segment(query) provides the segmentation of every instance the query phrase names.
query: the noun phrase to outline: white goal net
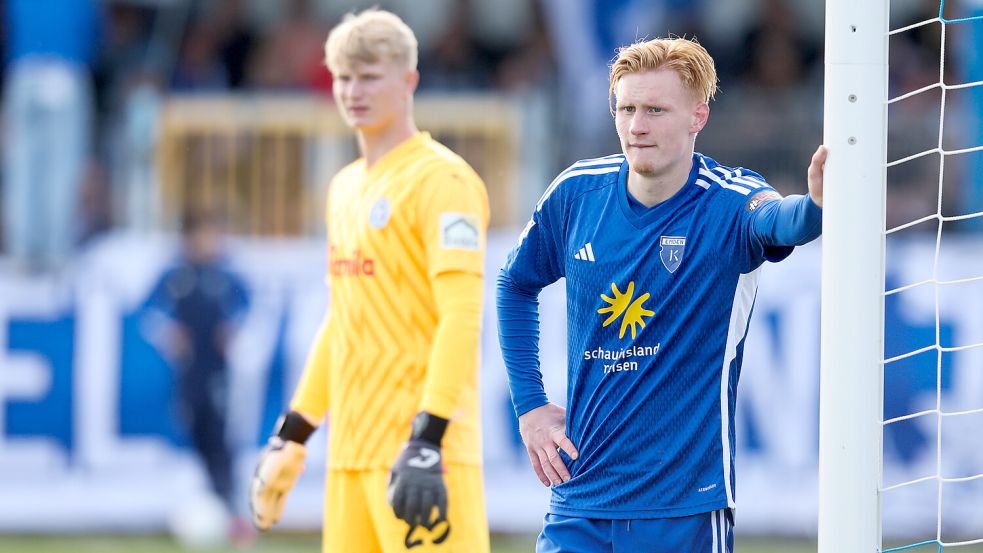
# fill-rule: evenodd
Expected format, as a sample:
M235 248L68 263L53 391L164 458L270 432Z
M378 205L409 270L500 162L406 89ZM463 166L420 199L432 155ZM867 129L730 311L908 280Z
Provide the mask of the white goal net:
M983 306L967 310L965 304L983 289L983 241L980 236L983 212L978 195L983 183L983 134L980 129L982 80L975 67L983 32L983 4L940 2L936 18L905 22L903 15L890 18L889 45L885 251L889 267L893 255L909 254L921 262L884 275L883 448L886 469L881 484L883 551L940 551L983 543L983 468L978 461L983 442L983 398L979 394L983 370L983 324L970 320L958 325L954 319L972 312L983 318ZM921 331L906 318L905 306L920 305L923 313L934 313L934 320L921 321ZM924 390L918 397L900 390ZM905 458L917 448L923 453Z
M824 219L819 552L850 551L978 551L983 540L983 310L983 241L983 2L938 2L934 16L914 18L913 3L896 0L827 1L826 141L830 149Z

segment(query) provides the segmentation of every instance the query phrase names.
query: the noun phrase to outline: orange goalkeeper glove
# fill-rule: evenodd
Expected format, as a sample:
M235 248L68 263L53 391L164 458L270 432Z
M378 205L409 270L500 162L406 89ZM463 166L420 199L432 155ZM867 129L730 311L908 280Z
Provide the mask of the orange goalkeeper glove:
M298 478L303 471L306 454L304 443L315 428L297 413L291 412L280 418L278 430L270 439L261 454L250 485L249 502L253 525L263 532L279 521L284 507L287 495L294 486Z

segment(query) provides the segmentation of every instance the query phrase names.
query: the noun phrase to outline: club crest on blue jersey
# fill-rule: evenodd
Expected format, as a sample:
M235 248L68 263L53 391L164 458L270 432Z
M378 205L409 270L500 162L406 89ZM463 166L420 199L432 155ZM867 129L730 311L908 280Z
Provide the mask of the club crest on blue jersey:
M373 228L380 229L386 225L390 217L391 212L390 205L387 199L383 197L376 201L369 214L369 223Z
M664 266L670 273L674 273L680 265L686 243L686 237L674 236L660 236L660 258Z

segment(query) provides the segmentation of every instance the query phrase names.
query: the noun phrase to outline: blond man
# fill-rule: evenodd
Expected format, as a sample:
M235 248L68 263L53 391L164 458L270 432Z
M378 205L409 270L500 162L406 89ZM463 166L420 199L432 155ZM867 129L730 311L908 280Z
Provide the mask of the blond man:
M403 21L387 11L370 10L348 16L330 32L325 45L326 62L334 77L333 94L342 117L355 132L361 157L340 171L331 184L327 203L329 310L315 340L290 406L258 462L250 493L254 524L265 530L278 521L286 497L302 468L307 437L331 413L323 541L325 552L480 552L490 550L482 483L477 388L484 248L488 216L487 194L480 178L464 160L415 127L412 98L418 82L416 37Z
M519 426L533 468L543 484L552 487L552 498L537 545L537 552L731 552L733 545L734 473L734 408L744 342L762 263L787 258L793 247L810 241L820 234L825 148L819 147L808 169L808 195L782 198L756 171L727 167L695 151L695 138L707 123L717 83L713 60L697 42L678 38L644 41L622 48L610 70L610 99L623 153L575 163L554 180L536 206L531 219L498 277L497 298L500 338ZM536 299L542 287L566 278L568 334L568 380L566 410L548 401L539 371Z

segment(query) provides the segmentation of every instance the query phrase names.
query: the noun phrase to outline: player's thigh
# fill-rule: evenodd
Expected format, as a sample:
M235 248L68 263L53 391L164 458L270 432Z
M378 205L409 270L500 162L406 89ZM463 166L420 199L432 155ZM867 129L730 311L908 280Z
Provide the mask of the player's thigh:
M362 553L382 553L373 524L371 511L362 481L362 472L328 470L322 544L324 553L346 553L356 551Z
M544 519L543 529L537 539L536 548L536 553L609 553L613 552L611 538L613 521L605 519L595 519L579 517L571 517L553 514L547 514Z
M677 553L681 551L699 553L731 553L733 549L733 537L731 517L725 509L685 517L654 519L639 519L627 521L616 521L614 531L614 553Z
M483 478L480 467L450 464L445 467L444 479L448 494L448 522L450 529L445 540L439 544L433 544L434 539L439 539L445 528L443 523L434 528L434 533L418 527L407 537L409 527L407 523L396 518L385 497L389 479L389 471L366 471L364 481L371 511L384 553L410 552L415 553L489 553L490 546L485 505ZM413 546L407 549L407 541Z

